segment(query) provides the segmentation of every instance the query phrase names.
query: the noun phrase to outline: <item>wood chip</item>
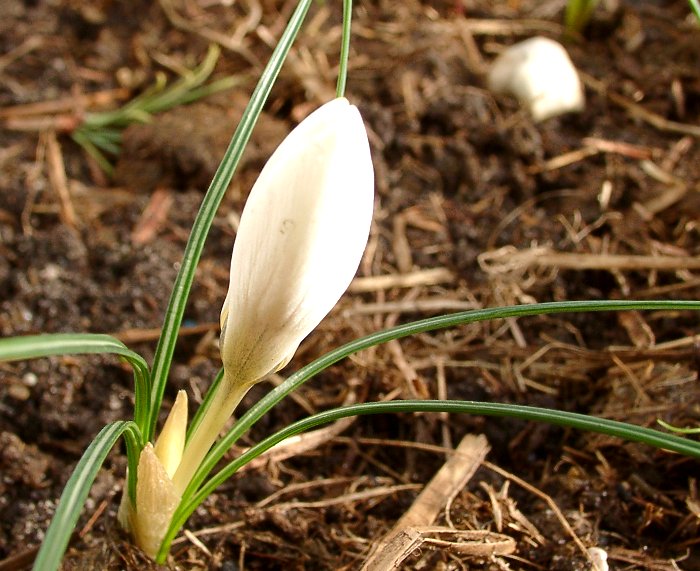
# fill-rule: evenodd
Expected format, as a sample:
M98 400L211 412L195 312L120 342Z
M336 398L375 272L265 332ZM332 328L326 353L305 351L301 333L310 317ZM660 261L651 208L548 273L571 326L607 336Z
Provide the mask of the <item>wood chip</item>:
M70 228L75 229L77 225L77 218L70 194L63 158L60 145L57 140L55 131L52 130L47 133L46 142L46 161L48 173L48 177L52 188L58 197L60 205L60 217L62 222Z
M557 252L545 247L533 248L525 250L519 250L510 246L506 246L497 250L485 252L478 257L479 264L486 272L491 274L521 271L534 267L582 270L590 269L611 270L646 270L669 271L700 269L700 257L684 256L657 256L635 255L599 254Z
M158 187L153 193L146 207L142 213L131 235L132 242L136 245L143 245L152 241L157 235L159 231L167 221L169 211L174 201L172 191Z
M431 526L443 508L463 489L484 460L490 448L484 435L465 435L454 453L426 486L406 513L397 521L392 530L376 543L362 567L362 571L385 571L396 568L415 548L421 537L420 528Z
M445 283L450 283L454 281L454 275L446 268L442 267L440 268L428 269L402 274L363 277L355 278L351 284L348 291L355 292L371 292L379 290L395 288L407 288L421 286L435 285Z

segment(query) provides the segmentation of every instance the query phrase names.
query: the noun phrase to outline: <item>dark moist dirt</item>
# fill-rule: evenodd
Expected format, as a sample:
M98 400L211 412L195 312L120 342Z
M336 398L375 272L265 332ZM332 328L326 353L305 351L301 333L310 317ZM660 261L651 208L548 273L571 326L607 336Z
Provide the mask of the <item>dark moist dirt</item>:
M616 9L600 8L583 36L566 44L587 85L587 110L534 125L513 100L485 90L486 65L506 46L537 33L561 40L561 2L407 2L357 3L347 97L360 108L369 128L377 179L375 225L360 276L394 276L443 268L412 287L365 285L349 293L304 344L287 370L292 371L340 343L390 325L461 308L557 300L616 298L699 299L700 278L677 257L700 257L699 31L686 2L620 2ZM170 290L196 210L270 50L268 39L278 37L294 3L152 2L4 0L0 22L0 113L0 332L4 336L57 332L108 332L151 360ZM487 460L435 524L504 533L517 543L512 555L483 556L467 548L419 549L404 562L404 569L591 569L552 507L556 505L583 545L606 549L612 569L700 570L700 505L697 461L608 437L523 422L476 417L403 414L363 418L312 451L239 474L213 494L186 524L201 542L177 541L167 569L358 569L372 546L414 502L420 488L345 501L346 494L428 482L445 461L445 454L416 445L455 446L466 433L484 434L492 447ZM700 403L697 315L679 312L551 315L426 333L360 354L329 369L253 427L246 445L298 418L354 399L438 398L443 387L448 398L520 403L587 413L653 427L658 418L677 426L698 426ZM70 471L102 425L131 415L133 395L130 369L112 357L65 357L0 364L0 557L2 570L23 568L42 539ZM166 407L181 387L197 402L218 368L216 321L225 294L236 217L264 159L294 123L333 95L340 17L339 3L316 4L273 93L252 144L213 225L191 297L166 396ZM114 180L107 178L61 128L100 106L81 104L81 96L105 91L106 107L117 106L116 87L133 97L154 82L156 72L195 67L204 57L209 37L225 42L214 76L238 74L244 81L235 89L127 129ZM116 451L100 472L65 558L64 569L148 569L153 567L117 526L115 515L125 468L123 451ZM20 104L64 101L58 113L21 114ZM272 385L263 383L244 399L247 408ZM609 255L631 255L632 264L620 269ZM60 173L65 171L68 193L61 197Z

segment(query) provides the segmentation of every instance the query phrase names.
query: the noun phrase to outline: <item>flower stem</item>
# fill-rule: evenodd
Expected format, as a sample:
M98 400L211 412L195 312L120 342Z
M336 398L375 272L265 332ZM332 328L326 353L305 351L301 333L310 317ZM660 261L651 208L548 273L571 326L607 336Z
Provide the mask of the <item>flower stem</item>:
M203 417L188 440L179 465L172 478L175 489L179 495L182 495L202 461L217 438L235 409L249 389L252 384L229 383L227 378L218 386L207 412Z

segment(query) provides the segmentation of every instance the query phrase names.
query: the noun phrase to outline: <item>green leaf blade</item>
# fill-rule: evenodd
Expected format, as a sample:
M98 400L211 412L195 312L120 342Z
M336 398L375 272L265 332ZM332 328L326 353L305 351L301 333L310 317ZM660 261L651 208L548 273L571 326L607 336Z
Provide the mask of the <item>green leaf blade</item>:
M129 349L119 340L111 336L103 334L65 334L61 333L24 336L0 339L0 362L23 360L72 354L115 354L125 359L132 367L134 371L135 387L135 421L142 430L145 425L148 415L150 392L150 373L147 363L141 355Z
M697 0L688 0L690 8L696 17L698 21L699 23L700 21L700 2Z
M549 302L533 304L490 308L460 312L419 320L374 333L352 341L327 353L294 373L281 384L267 394L244 414L224 437L211 449L182 496L185 500L192 495L218 462L236 441L266 413L289 394L320 372L346 357L359 351L390 341L421 333L483 321L551 314L612 311L645 310L673 310L700 311L700 301L644 300L587 300L583 301Z
M270 447L281 440L271 441L267 439L240 457L223 470L229 470L236 464L236 468L226 474L222 471L202 485L208 475L236 441L263 416L288 395L314 376L347 356L382 343L420 333L483 321L550 314L613 311L671 310L700 311L700 301L646 300L587 300L580 301L552 302L474 310L433 317L404 324L354 340L327 353L294 373L250 408L212 448L207 455L184 492L181 504L176 511L158 555L158 561L162 562L167 554L170 543L189 515L203 499L224 480L234 473L240 466L254 458L248 455L255 449L262 453L258 447L268 442ZM669 449L700 456L700 448L675 439ZM655 430L647 443L655 445L653 440L662 433ZM301 424L292 425L302 431ZM550 419L542 421L557 424ZM285 438L294 435L287 432ZM490 403L475 403L484 406ZM295 430L288 426L286 430ZM586 429L582 424L579 428Z
M108 335L96 334L43 334L37 335L13 337L0 340L0 361L12 361L68 354L113 353L131 353L124 344L115 338ZM133 353L137 358L137 354Z
M52 520L33 566L33 571L56 571L59 567L64 553L96 476L110 451L122 435L129 430L138 433L138 429L134 423L129 421L118 421L104 427L92 442L79 461L66 485L62 494L55 514Z
M176 511L158 557L164 557L177 532L191 514L215 489L229 478L243 466L274 446L291 437L325 424L331 423L346 417L394 413L437 412L453 414L466 414L513 418L539 422L609 435L626 440L643 443L658 448L700 459L700 443L671 434L627 423L571 412L519 405L470 401L407 400L403 401L377 402L350 405L319 413L296 422L268 437L246 451L208 480L196 493L181 504Z

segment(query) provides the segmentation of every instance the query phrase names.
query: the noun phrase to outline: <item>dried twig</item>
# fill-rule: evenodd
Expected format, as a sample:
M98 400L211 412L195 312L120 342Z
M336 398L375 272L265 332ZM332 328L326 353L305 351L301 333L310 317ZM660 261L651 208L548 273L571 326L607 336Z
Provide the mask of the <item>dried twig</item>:
M46 138L46 161L48 173L48 177L52 188L58 196L60 204L60 213L61 221L67 226L73 229L77 228L77 218L69 190L61 148L57 140L55 131L48 131Z
M0 72L2 72L7 66L38 48L42 46L44 42L44 38L38 35L34 35L29 37L19 45L0 56Z
M156 236L159 230L167 220L167 217L174 200L172 193L169 189L158 188L153 193L136 226L133 230L131 236L132 242L136 245L143 245L153 240Z
M55 100L9 106L0 108L0 118L8 118L18 119L24 117L60 114L61 113L74 113L79 109L107 107L118 101L127 99L130 94L130 90L126 88L119 88L99 91L93 93L73 95Z
M546 247L536 247L524 250L519 250L511 246L507 246L497 250L484 253L479 256L479 263L483 270L492 274L516 272L521 272L534 267L583 270L647 270L670 271L700 269L700 257L682 256L656 256L634 255L598 254L558 252Z
M489 469L512 481L523 488L545 501L557 518L564 529L572 538L579 549L586 558L590 560L590 555L586 547L574 531L568 521L554 501L551 497L520 478L502 469L496 465L484 460L482 465Z
M392 530L373 546L372 550L362 567L362 571L384 571L394 568L410 554L420 537L420 528L432 525L440 512L466 484L484 460L490 448L484 436L466 435L460 443L455 452L426 486L406 513L397 521Z
M124 343L128 344L155 341L159 339L161 332L161 328L150 328L146 329L138 328L134 328L111 333L111 335L115 337ZM179 335L197 335L205 333L211 330L217 330L220 326L218 322L213 322L209 323L205 323L193 326L185 326L180 328Z
M601 81L592 76L580 71L579 72L580 77L587 86L601 95L606 97L616 104L623 108L633 117L641 120L661 131L671 132L700 137L700 126L686 124L666 119L660 115L649 111L642 106L612 91Z
M453 274L446 268L435 268L431 269L421 270L405 274L386 275L355 278L349 287L349 291L354 292L370 292L384 289L399 288L407 288L419 286L434 285L442 283L451 283L454 279Z

